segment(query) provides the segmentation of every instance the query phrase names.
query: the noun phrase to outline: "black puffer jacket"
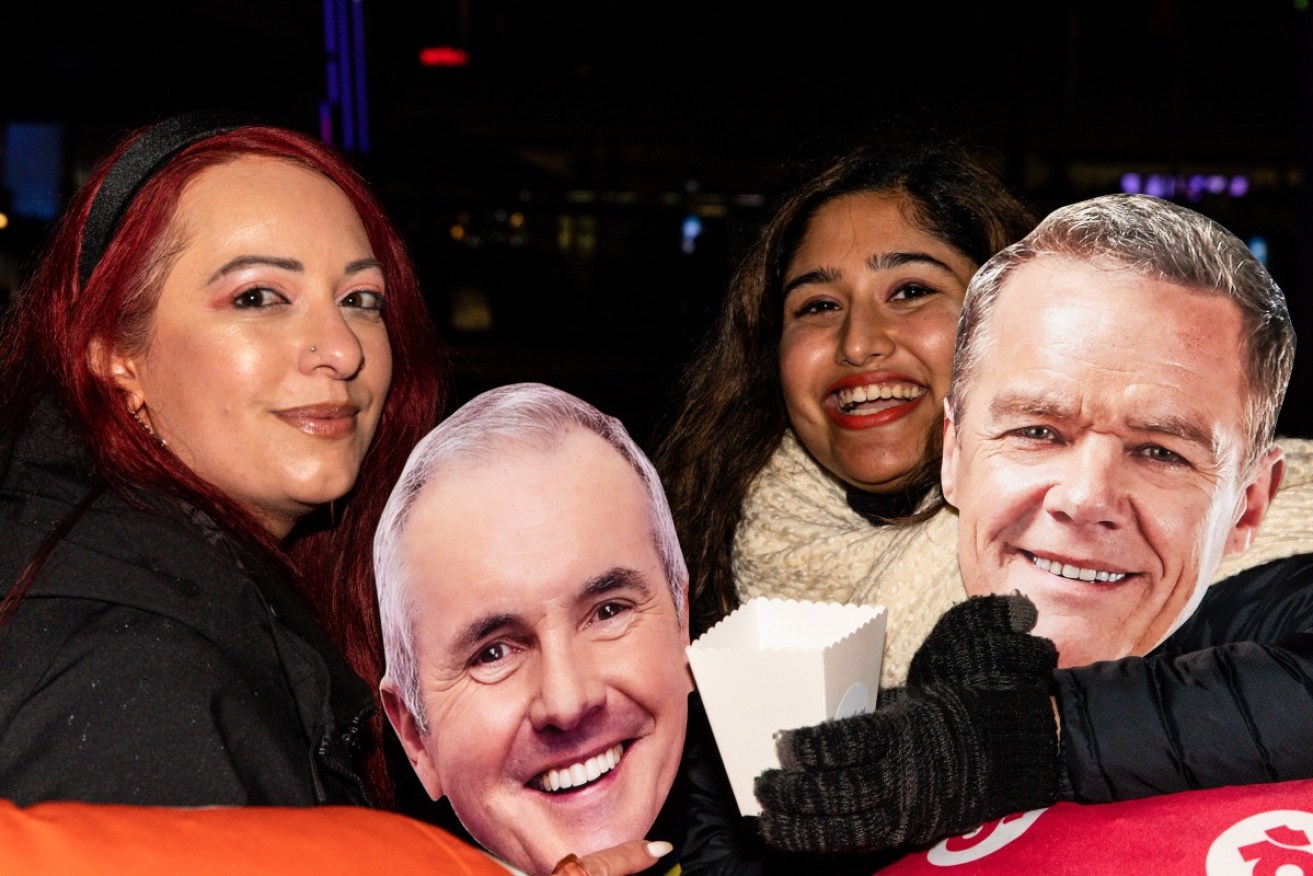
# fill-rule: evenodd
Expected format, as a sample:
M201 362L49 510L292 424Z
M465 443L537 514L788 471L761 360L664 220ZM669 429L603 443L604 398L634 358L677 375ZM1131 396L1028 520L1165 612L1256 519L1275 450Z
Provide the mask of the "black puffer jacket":
M10 621L0 629L0 796L22 804L53 799L164 805L365 803L364 789L350 765L373 707L370 690L348 667L272 567L217 529L208 517L159 498L144 498L156 511L144 511L102 489L57 543ZM5 441L0 489L0 591L7 590L49 533L96 489L88 453L52 404L42 404L21 433Z
M1152 655L1055 672L1055 689L1063 721L1063 764L1069 783L1059 796L1086 802L1103 802L1190 789L1313 777L1313 555L1303 555L1250 569L1209 588L1197 612ZM753 876L778 872L874 872L889 856L792 855L762 846L752 819L739 818L725 774L711 746L709 728L697 727L690 708L689 745L703 739L702 757L683 763L693 792L684 873Z
M1301 555L1244 571L1210 588L1196 613L1152 655L1056 672L1055 688L1062 715L1062 744L1067 783L1060 796L1084 802L1103 802L1199 788L1313 777L1313 555Z

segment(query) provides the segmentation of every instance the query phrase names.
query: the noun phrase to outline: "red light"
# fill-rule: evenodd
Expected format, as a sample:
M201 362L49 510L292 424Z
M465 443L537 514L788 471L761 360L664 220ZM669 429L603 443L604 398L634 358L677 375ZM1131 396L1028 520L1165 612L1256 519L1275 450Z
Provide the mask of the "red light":
M465 50L447 46L421 48L419 55L420 62L423 66L434 67L465 67L468 63L468 54Z

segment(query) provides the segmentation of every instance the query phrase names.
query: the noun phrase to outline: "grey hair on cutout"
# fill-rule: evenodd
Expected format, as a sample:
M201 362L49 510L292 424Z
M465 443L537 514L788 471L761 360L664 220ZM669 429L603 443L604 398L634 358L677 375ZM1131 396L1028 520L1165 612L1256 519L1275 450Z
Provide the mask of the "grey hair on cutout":
M428 733L427 720L420 700L418 672L414 646L415 620L403 547L407 524L418 497L433 479L459 465L497 460L508 447L547 453L557 448L567 436L580 428L599 436L620 454L638 476L644 491L655 549L664 574L681 624L685 624L684 595L689 577L667 501L656 470L619 421L570 394L542 384L523 383L496 388L476 396L424 437L412 452L382 514L374 539L375 576L386 661L386 676L394 683L422 733Z
M957 336L950 403L954 419L960 422L971 384L990 343L990 316L1009 277L1021 266L1043 256L1053 256L1159 279L1203 293L1225 296L1240 308L1245 346L1245 376L1248 389L1244 426L1249 442L1241 470L1248 470L1270 446L1294 362L1295 336L1284 294L1262 265L1236 236L1210 218L1178 205L1145 195L1106 195L1060 208L1044 219L1029 235L990 258L972 278L966 293Z

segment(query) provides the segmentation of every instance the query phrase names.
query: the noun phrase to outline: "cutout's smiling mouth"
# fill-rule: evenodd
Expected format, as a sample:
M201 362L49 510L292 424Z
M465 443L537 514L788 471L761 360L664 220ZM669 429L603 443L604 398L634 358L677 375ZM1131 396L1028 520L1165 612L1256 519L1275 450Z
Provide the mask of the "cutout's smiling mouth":
M1067 579L1103 583L1116 583L1125 579L1131 573L1123 572L1115 572L1086 567L1080 567L1045 558L1026 552L1026 555L1034 566L1055 576Z
M538 790L550 793L559 793L592 783L615 768L620 762L625 751L624 743L618 743L609 749L593 757L558 768L547 770L532 779L526 784Z

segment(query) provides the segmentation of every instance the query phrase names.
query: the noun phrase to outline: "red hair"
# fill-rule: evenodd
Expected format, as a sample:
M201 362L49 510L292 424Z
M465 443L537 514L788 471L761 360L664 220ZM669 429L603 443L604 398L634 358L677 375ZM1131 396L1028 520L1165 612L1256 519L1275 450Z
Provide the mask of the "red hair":
M445 395L446 358L427 313L405 245L361 177L336 152L301 134L270 127L246 126L210 136L184 148L146 180L124 212L117 229L84 286L78 280L78 256L92 200L110 169L136 138L129 138L100 164L66 210L32 278L16 302L0 348L0 425L12 430L28 416L41 396L56 398L82 436L105 483L129 498L132 488L173 495L209 513L224 528L286 569L304 602L352 667L376 689L384 667L372 568L372 536L381 511L412 447L437 421ZM383 270L388 297L383 316L392 352L393 378L378 429L353 490L327 510L302 521L283 546L231 497L204 480L156 442L133 419L116 384L98 374L91 360L99 349L141 349L146 343L155 306L177 242L172 223L181 192L197 174L246 155L284 160L322 174L340 188L354 206ZM391 800L380 749L376 744L368 769L376 797ZM25 589L22 581L4 599L10 609ZM375 716L374 733L381 739L381 717Z

